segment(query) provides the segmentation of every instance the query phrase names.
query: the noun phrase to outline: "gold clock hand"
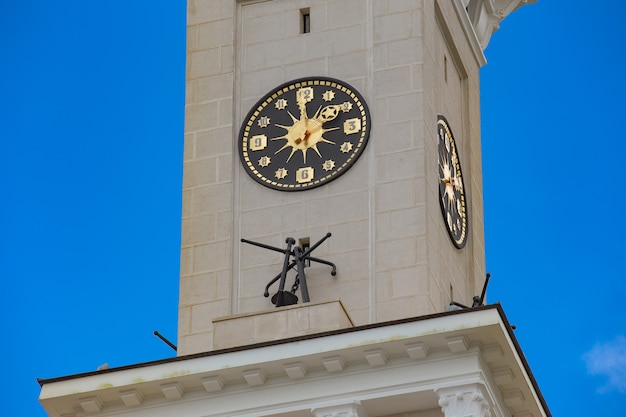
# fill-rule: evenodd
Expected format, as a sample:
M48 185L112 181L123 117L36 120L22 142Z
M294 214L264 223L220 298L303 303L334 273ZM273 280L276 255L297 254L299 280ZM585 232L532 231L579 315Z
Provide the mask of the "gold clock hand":
M315 116L314 119L323 124L328 121L335 119L338 115L341 108L341 105L329 105L318 111Z
M323 108L320 107L315 114L312 119L306 118L306 109L304 101L299 99L299 105L301 109L301 120L306 120L306 130L303 138L297 138L295 142L299 145L303 140L306 144L310 136L320 130L325 122L335 119L338 115L341 108L341 105L330 105ZM304 107L304 115L305 119L302 118L302 110Z
M300 111L300 121L304 121L308 120L308 118L306 108L306 103L304 99L298 99L298 104Z
M307 139L307 134L306 127L308 123L308 117L306 107L306 100L301 94L297 94L297 100L298 106L300 110L300 119L294 123L294 127L297 125L302 126L298 129L304 128L303 134L295 139L295 144L300 144L302 141Z
M313 92L312 88L308 87L309 88L303 88L299 89L296 93L296 98L298 106L300 110L300 121L304 121L308 120L308 117L306 107L306 103L310 101L313 97Z

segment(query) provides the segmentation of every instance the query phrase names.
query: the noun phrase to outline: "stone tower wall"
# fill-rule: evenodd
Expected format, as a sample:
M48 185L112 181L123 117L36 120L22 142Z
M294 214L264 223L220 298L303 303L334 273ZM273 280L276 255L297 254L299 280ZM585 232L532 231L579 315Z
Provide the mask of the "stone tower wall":
M282 269L282 255L239 242L243 238L283 248L286 237L316 241L329 232L334 235L315 251L315 256L336 263L339 274L332 278L326 265L307 267L307 281L312 302L340 299L355 325L385 321L443 311L452 299L468 304L483 284L484 266L478 70L480 66L460 22L459 12L452 0L269 0L265 1L189 0L188 10L186 119L178 351L180 355L212 349L213 318L274 308L262 294L266 283ZM369 106L373 124L366 152L345 175L327 185L302 192L279 192L257 184L241 168L237 151L237 138L243 117L259 98L280 83L306 76L328 76L348 82L364 96ZM456 250L448 237L439 208L436 122L438 113L447 116L458 144L469 207L469 239L465 249ZM310 13L310 33L302 33L302 12Z

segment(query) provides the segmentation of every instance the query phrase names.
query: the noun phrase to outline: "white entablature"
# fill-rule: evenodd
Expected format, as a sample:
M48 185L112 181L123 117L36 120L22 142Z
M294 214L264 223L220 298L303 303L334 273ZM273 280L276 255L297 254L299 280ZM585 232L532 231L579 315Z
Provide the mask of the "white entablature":
M518 416L549 417L550 413L537 387L501 308L495 305L360 327L174 358L155 362L40 381L42 388L40 400L50 417L139 417L166 416L189 417L381 417L411 412L430 417L503 417Z

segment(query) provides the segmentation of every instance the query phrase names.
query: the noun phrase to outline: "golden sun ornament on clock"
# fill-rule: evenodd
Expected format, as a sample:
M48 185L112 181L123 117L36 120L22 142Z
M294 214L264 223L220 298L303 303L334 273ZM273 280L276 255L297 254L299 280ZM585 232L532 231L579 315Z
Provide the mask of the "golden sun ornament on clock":
M444 116L439 115L437 125L439 164L439 199L445 225L452 242L456 248L460 249L464 247L467 241L468 223L467 209L464 186L460 162L453 134L448 122Z
M367 144L371 125L369 111L363 98L355 89L346 83L335 79L323 77L313 77L294 80L275 88L258 101L244 119L239 136L239 152L243 167L252 178L261 184L277 190L290 191L306 190L323 185L337 178L348 170L362 154Z

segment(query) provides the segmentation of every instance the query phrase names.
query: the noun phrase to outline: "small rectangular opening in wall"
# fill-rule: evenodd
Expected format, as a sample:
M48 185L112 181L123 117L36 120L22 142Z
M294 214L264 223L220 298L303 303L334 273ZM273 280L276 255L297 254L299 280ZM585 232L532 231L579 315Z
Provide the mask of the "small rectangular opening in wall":
M308 237L304 237L306 238L302 238L298 239L298 245L302 250L302 252L306 252L310 247L310 238ZM310 266L310 260L306 260L308 261L305 261L304 266L306 267Z
M310 10L309 8L305 8L300 10L301 18L301 33L309 33L310 31Z
M444 80L447 84L448 79L447 62L447 56L444 55Z

